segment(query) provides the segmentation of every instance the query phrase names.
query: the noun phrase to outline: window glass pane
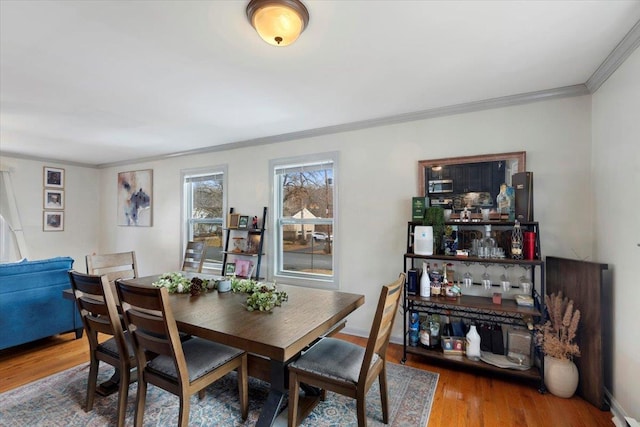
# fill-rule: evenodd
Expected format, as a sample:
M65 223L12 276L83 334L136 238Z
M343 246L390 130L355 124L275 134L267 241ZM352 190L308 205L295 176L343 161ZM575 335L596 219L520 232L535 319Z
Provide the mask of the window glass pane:
M334 203L335 191L334 160L323 159L319 161L296 162L274 165L273 170L274 175L275 215L274 220L276 243L275 263L277 276L305 279L333 283L334 275Z
M185 218L187 218L187 229L186 236L187 240L205 241L207 246L205 254L205 266L209 263L214 263L214 267L222 262L223 256L222 252L223 240L222 236L224 204L224 173L217 172L215 173L202 173L184 176L185 193Z

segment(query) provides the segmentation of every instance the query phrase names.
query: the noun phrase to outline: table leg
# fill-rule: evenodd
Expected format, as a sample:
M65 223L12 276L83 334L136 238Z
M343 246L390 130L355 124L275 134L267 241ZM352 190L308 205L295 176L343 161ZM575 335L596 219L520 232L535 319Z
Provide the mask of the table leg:
M114 393L118 391L119 387L120 379L120 370L116 367L114 374L107 380L96 387L96 393L103 396L107 396Z
M256 424L257 427L263 427L272 426L281 409L282 404L287 394L286 374L287 366L285 363L272 360L270 362L270 367L271 387L265 403L260 413L259 419Z

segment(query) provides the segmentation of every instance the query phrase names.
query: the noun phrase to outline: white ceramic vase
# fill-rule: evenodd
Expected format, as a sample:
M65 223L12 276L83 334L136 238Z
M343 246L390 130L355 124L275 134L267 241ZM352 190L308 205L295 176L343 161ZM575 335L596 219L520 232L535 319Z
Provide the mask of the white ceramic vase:
M578 386L579 376L578 370L574 362L570 360L562 360L549 356L545 356L544 359L545 366L544 371L544 382L547 390L556 396L564 398L569 398L573 396Z

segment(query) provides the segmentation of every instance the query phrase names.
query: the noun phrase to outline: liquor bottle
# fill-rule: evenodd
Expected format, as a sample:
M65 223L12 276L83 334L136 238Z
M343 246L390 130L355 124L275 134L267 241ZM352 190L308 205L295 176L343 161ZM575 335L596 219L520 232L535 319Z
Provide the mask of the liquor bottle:
M423 261L423 265L422 274L420 280L420 288L419 293L420 297L426 298L430 298L430 294L431 282L429 276L430 272L429 271L429 264Z
M420 319L418 312L412 312L410 318L409 337L409 341L411 346L417 346L419 341L419 337Z
M511 255L513 259L523 259L523 236L521 227L519 222L516 219L514 227L512 231L511 240Z
M491 235L491 225L485 225L485 236L479 249L480 253L479 252L479 257L484 258L490 258L495 255L496 247L496 243L495 239Z
M445 336L448 337L454 336L453 328L451 323L450 322L450 317L448 316L446 316L445 324L444 328L442 332L442 336L445 337Z

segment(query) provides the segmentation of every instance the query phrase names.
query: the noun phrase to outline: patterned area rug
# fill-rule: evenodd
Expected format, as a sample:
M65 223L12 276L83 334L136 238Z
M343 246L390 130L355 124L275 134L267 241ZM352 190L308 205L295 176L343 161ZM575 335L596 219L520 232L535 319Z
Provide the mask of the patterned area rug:
M0 426L12 427L27 426L96 427L116 424L117 393L107 397L96 396L93 411L86 413L83 409L85 402L88 364L84 364L10 391L0 394ZM191 399L190 426L254 426L268 392L268 383L251 378L249 386L250 392L249 416L245 422L240 420L236 378L232 372L207 389L205 399L199 400L195 394ZM389 426L427 426L439 374L390 363L387 370L389 390L390 420ZM303 426L357 426L355 401L333 393L328 393L326 401L320 402L313 412L304 420ZM144 421L144 426L159 426L178 425L178 397L150 384L148 390ZM377 381L367 396L367 419L369 426L383 426L378 386ZM126 425L133 425L137 384L131 384L129 391ZM114 371L107 365L101 365L99 383L109 378ZM278 417L276 425L286 426L288 411L284 410Z

